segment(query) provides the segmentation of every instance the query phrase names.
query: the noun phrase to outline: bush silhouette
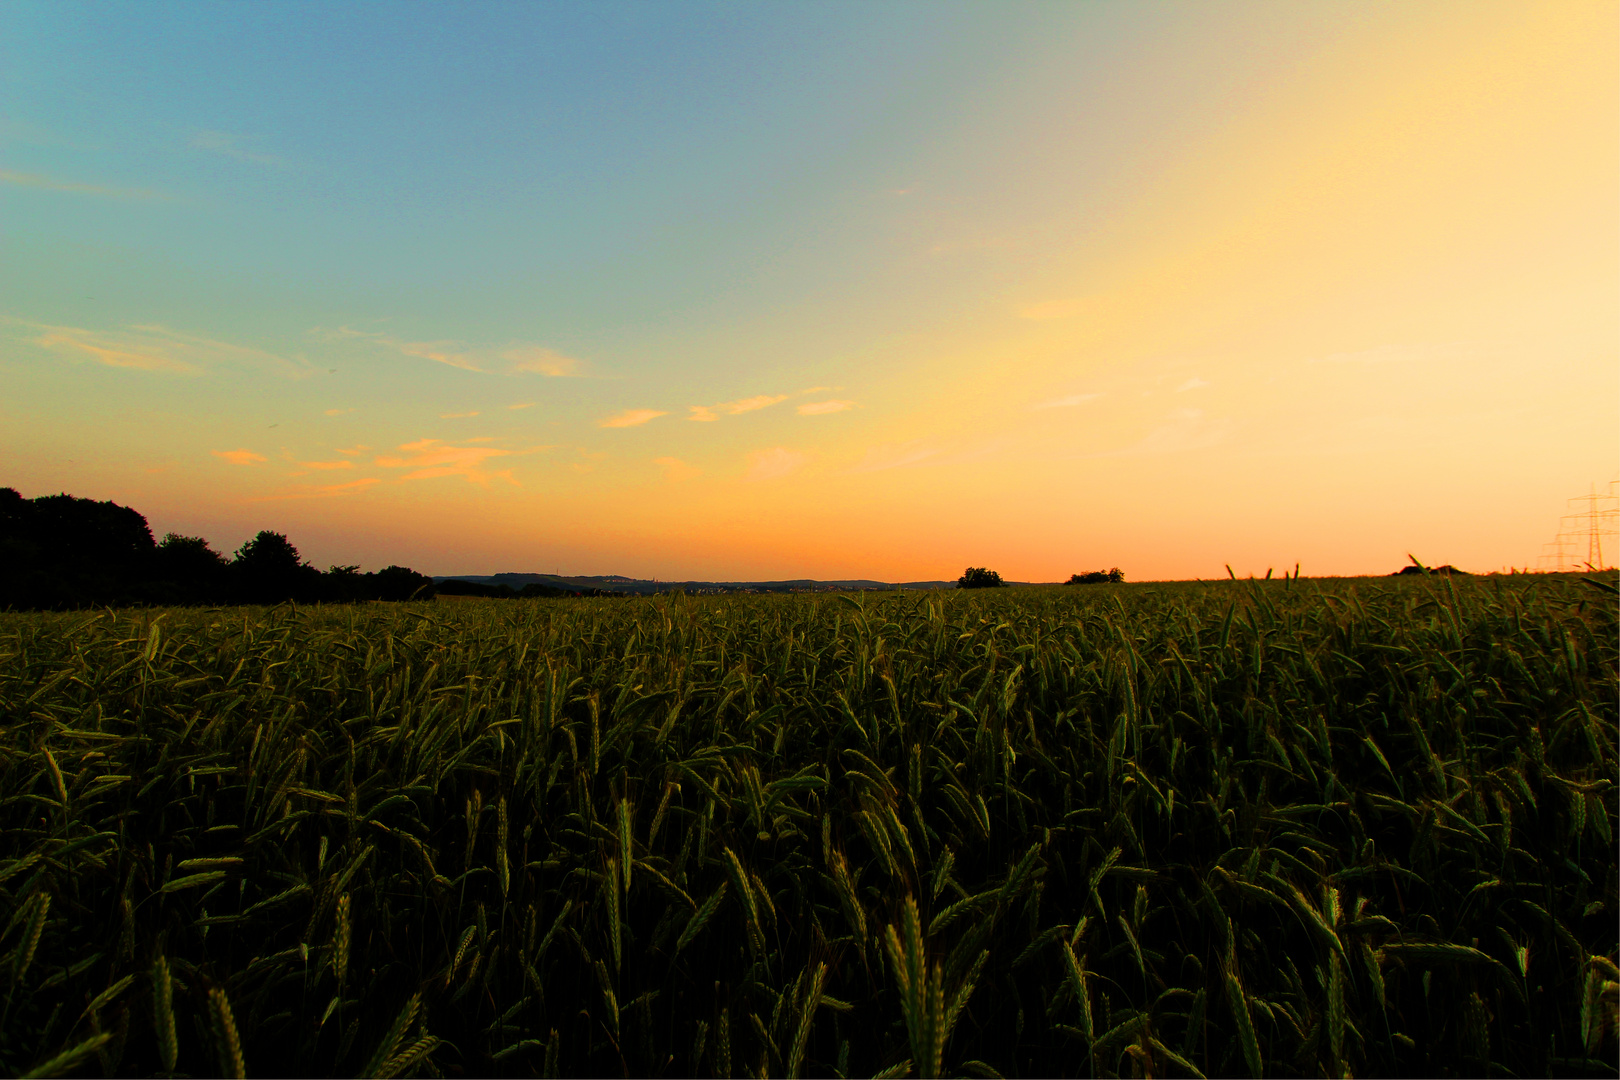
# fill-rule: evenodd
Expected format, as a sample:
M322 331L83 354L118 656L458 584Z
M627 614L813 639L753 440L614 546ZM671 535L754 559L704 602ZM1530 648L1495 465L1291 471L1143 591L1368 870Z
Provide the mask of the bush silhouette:
M958 589L1004 587L1005 585L998 572L993 571L983 567L975 568L969 567L957 581Z
M1119 583L1124 581L1124 575L1118 567L1105 571L1096 571L1073 574L1065 584Z

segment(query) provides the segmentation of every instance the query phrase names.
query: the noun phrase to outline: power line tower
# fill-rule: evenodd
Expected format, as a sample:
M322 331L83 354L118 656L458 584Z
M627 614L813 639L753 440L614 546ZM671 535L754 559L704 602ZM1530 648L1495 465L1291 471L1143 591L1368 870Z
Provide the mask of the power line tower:
M1573 564L1573 552L1572 541L1561 533L1556 539L1542 545L1542 550L1537 562L1537 572L1566 572Z
M1537 569L1561 572L1606 569L1620 548L1620 481L1611 481L1603 493L1598 492L1594 484L1588 494L1567 500L1572 511L1561 518L1559 534L1553 542L1544 545Z

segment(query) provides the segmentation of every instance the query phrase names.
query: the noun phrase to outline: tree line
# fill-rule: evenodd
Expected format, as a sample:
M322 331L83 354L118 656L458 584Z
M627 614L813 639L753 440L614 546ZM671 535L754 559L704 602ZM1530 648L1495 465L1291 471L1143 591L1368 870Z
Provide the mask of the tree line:
M205 538L170 533L157 542L144 516L130 507L62 494L26 499L12 488L0 488L0 609L27 610L139 605L271 604L286 601L311 602L398 601L431 597L436 590L431 577L398 565L363 574L357 566L333 566L324 572L306 562L285 534L262 530L229 557L213 549Z
M1006 586L999 573L984 567L968 567L957 582L957 587L962 589L997 588ZM1104 571L1096 571L1072 574L1065 584L1123 583L1124 573L1117 567Z

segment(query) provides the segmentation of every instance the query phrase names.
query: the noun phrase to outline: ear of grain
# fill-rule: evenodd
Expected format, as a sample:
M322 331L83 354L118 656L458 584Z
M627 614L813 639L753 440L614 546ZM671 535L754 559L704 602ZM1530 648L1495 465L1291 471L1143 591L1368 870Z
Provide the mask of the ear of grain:
M1244 1060L1251 1076L1258 1078L1264 1075L1262 1058L1250 1011L1250 1000L1245 991L1236 968L1235 960L1229 957L1223 963L1223 982L1228 1005L1239 1040Z
M1328 957L1327 1002L1327 1021L1330 1051L1335 1072L1342 1073L1344 1042L1346 1019L1344 972L1339 956L1335 953Z
M1089 989L1086 978L1083 959L1077 958L1069 942L1060 940L1061 955L1065 964L1066 973L1080 1010L1081 1023L1080 1028L1088 1042L1095 1038L1095 1031Z
M716 1077L729 1077L733 1075L731 1065L731 1050L729 1012L729 1007L722 1007L717 1025L716 1036Z
M160 954L154 962L150 976L153 993L153 1019L160 1058L164 1071L173 1072L177 1059L178 1046L172 994L172 982L167 959Z
M222 1075L240 1080L245 1077L246 1073L240 1040L229 1002L223 989L216 987L209 991L208 1000L215 1041Z
M618 802L617 815L619 850L619 863L622 869L622 881L624 893L628 897L631 883L631 870L634 863L631 812L631 807L628 797L621 797Z
M351 902L350 893L344 893L337 900L331 955L331 962L333 973L340 986L345 982L348 967L351 930L350 912Z
M50 893L41 891L35 894L22 939L14 953L11 977L11 991L13 995L19 987L33 960L41 940L52 899Z
M413 994L395 1017L360 1075L364 1077L378 1077L384 1075L383 1066L394 1057L405 1035L416 1018L421 1006L421 994Z
M510 889L510 871L508 849L509 836L507 802L504 795L497 800L497 839L496 862L497 879L502 897L506 896Z
M109 1032L97 1033L30 1070L19 1075L24 1078L45 1078L62 1076L74 1070L104 1047L113 1037Z
M732 888L741 903L748 943L755 955L762 955L766 951L757 902L749 883L749 875L736 855L729 846L722 849L723 862Z
M390 1077L403 1075L416 1068L427 1059L442 1041L435 1036L424 1035L384 1063L379 1072L381 1076Z

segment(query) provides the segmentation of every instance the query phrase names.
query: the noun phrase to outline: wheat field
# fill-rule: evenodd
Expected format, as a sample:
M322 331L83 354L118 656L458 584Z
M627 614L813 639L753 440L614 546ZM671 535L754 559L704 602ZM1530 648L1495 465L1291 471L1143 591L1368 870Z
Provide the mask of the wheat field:
M0 614L0 1068L29 1075L824 1076L1615 1075L1617 983L1616 736L1620 643L1613 578L1546 576L1044 587L958 592Z

